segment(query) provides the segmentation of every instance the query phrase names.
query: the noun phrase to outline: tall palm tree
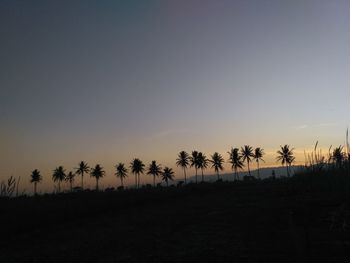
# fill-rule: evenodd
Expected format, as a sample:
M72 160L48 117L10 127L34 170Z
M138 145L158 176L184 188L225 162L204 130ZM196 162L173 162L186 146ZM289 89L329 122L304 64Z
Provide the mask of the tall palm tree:
M83 179L85 173L89 173L90 172L90 168L87 163L86 163L83 161L81 161L78 168L74 168L76 169L76 173L80 175L81 175L81 187L83 190L84 186Z
M195 173L196 183L198 183L198 167L199 169L198 164L198 151L192 151L192 153L190 159L190 167L195 167Z
M166 182L167 188L168 186L168 182L169 180L173 181L174 176L174 172L173 172L172 168L165 167L162 173L162 180Z
M256 148L255 149L254 154L254 158L257 164L258 178L260 178L260 172L259 161L261 161L265 162L262 158L265 153L264 152L262 148L258 147Z
M214 169L217 174L218 180L220 179L219 172L220 170L221 172L224 168L223 167L224 159L219 153L215 152L212 156L211 154L211 158L210 162L212 163L212 168L214 168Z
M207 168L208 167L209 161L206 157L202 152L199 152L197 158L197 165L200 170L201 168L202 182L204 182L204 177L203 170Z
M31 174L31 178L30 182L33 183L34 183L34 195L37 195L37 183L40 183L42 180L42 176L40 174L40 170L39 172L36 168L35 170L33 170Z
M343 152L343 146L338 146L340 147L336 147L333 151L332 156L331 154L331 159L333 162L337 167L341 167L342 163L345 158L345 154Z
M140 180L140 174L143 174L145 170L145 166L141 160L137 158L134 158L132 162L130 163L130 167L132 172L135 176L135 182L136 188L139 188Z
M295 158L293 155L293 152L294 148L290 149L289 145L283 145L285 146L280 146L281 149L277 151L278 156L277 156L276 160L280 162L281 162L282 165L286 165L287 173L288 176L290 176L289 170L288 166L289 166L294 162Z
M52 177L54 182L58 182L58 192L60 192L60 183L64 180L65 180L66 175L63 166L60 166L54 169L53 173Z
M123 187L124 186L123 182L124 178L128 177L127 176L127 173L128 171L124 164L124 163L119 162L121 163L119 163L115 166L116 170L116 171L115 175L120 178L121 182L121 186Z
M249 165L251 161L254 156L253 152L253 148L251 146L247 145L246 145L245 146L241 148L242 159L243 163L246 161L247 161L247 165L249 174L251 177L250 167Z
M75 177L76 174L71 171L70 171L65 178L65 181L69 182L70 186L70 190L72 193L73 189L73 184Z
M232 151L228 152L229 156L229 163L231 163L231 169L234 170L235 174L234 179L237 180L238 180L238 169L242 169L244 166L244 165L241 159L242 159L242 157L239 152L239 149L237 148L231 148L231 150Z
M96 180L96 191L100 190L99 189L99 179L103 177L105 173L105 172L102 167L98 164L97 163L95 167L91 169L90 174L90 176L95 178Z
M153 185L155 188L155 180L156 176L158 176L162 173L162 169L160 164L159 166L154 159L149 166L148 169L147 174L149 175L153 175Z
M188 167L190 162L190 158L187 152L183 151L181 151L180 153L179 151L178 158L176 160L176 164L177 166L181 166L183 169L184 174L184 178L185 184L187 183L186 172L187 167Z

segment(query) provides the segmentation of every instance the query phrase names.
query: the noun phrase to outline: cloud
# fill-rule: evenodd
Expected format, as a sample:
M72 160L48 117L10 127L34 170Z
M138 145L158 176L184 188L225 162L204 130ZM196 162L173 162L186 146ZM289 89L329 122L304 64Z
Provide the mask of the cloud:
M294 127L296 130L300 130L305 129L309 126L307 125L303 124L305 125L301 125Z
M152 139L156 139L168 137L173 135L184 134L189 133L191 131L187 129L168 129L170 130L165 130L157 132L153 134L147 138L148 140Z
M320 123L318 124L313 124L311 125L303 124L296 126L292 127L296 130L301 130L309 128L326 127L330 127L339 125L339 123Z
M325 127L336 126L339 124L337 123L321 123L317 125L314 126L317 127Z

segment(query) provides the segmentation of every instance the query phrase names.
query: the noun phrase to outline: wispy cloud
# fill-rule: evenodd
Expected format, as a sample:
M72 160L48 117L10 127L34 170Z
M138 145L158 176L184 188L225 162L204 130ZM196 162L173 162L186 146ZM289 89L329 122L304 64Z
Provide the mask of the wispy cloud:
M165 130L159 131L151 135L147 138L148 140L155 139L165 138L170 136L182 134L190 133L191 131L187 129L167 129L169 130Z
M311 124L303 124L296 126L292 127L296 130L301 130L309 128L326 127L330 127L339 125L339 123L335 123L336 122L332 123L327 123Z
M325 127L336 126L340 123L321 123L317 125L314 126L317 127Z
M309 126L305 124L304 124L302 125L301 125L294 127L296 130L300 130L305 129Z

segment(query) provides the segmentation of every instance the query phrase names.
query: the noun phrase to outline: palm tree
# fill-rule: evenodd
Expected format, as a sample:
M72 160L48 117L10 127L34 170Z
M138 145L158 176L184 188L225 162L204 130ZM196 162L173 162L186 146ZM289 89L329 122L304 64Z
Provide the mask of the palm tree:
M78 168L74 168L76 169L76 173L80 175L81 175L81 187L83 190L84 186L83 181L84 173L88 173L90 172L90 168L87 163L86 163L83 161L81 161Z
M74 179L76 174L71 171L70 171L65 178L65 181L68 181L70 184L70 190L72 193L73 189L73 185Z
M262 158L265 153L264 152L262 148L258 147L256 148L255 149L254 154L254 158L257 164L258 178L260 178L260 172L259 161L263 161L264 163L264 160Z
M250 177L251 175L249 163L251 162L251 158L255 157L254 156L253 152L253 148L251 146L247 145L245 145L245 146L241 148L242 158L243 164L246 160L247 162L248 169L249 175Z
M241 159L242 159L242 157L239 153L239 149L237 148L231 148L231 150L232 151L228 152L229 156L229 161L231 164L231 169L234 170L235 174L234 179L237 180L238 180L238 169L242 169L244 165Z
M295 159L295 158L293 155L293 150L295 149L290 149L289 145L283 145L285 146L280 146L281 149L277 151L278 156L276 157L277 161L281 162L282 165L286 164L287 174L289 176L290 176L289 169L288 170L288 165L290 166Z
M102 167L98 164L97 163L95 167L91 169L90 174L90 176L95 178L96 180L96 191L100 190L99 189L99 179L103 177L105 173L105 172Z
M162 173L162 180L166 182L167 188L168 186L168 182L169 180L173 181L174 176L174 172L173 172L172 168L165 167Z
M137 158L134 158L132 162L130 163L130 167L132 172L135 176L135 183L137 189L139 187L140 179L140 174L143 174L145 170L145 166L141 160Z
M64 180L65 180L66 175L63 166L59 166L59 167L54 169L52 177L54 182L58 182L58 192L60 192L60 183Z
M343 152L343 146L338 146L340 147L336 147L333 151L332 156L331 154L331 159L335 164L337 167L341 167L343 161L345 157L345 154Z
M189 165L190 159L190 158L187 152L183 151L181 151L180 153L179 151L178 158L176 160L176 164L177 166L181 166L183 169L184 175L184 177L185 185L187 180L186 177L186 170Z
M204 182L204 177L203 170L207 168L208 167L209 161L206 157L202 152L199 152L197 158L197 165L200 170L201 168L202 182Z
M116 171L115 175L120 178L121 182L121 186L123 187L124 186L123 183L123 179L127 177L127 173L128 171L124 164L125 163L118 163L115 167L116 169Z
M224 169L223 166L224 160L223 158L219 153L215 152L212 156L211 154L211 158L210 162L212 163L212 168L214 168L214 169L217 174L218 180L220 179L219 175L219 171L222 171Z
M196 184L198 181L198 167L199 169L198 164L198 151L192 151L192 153L190 159L190 163L191 161L190 167L195 167L195 172Z
M155 180L156 176L158 176L162 173L161 169L162 171L161 165L158 165L154 159L149 166L147 173L149 175L153 175L153 185L155 188Z
M30 182L33 183L34 183L34 195L37 195L37 183L40 183L42 180L42 176L40 175L40 171L39 171L36 169L32 171L31 178Z

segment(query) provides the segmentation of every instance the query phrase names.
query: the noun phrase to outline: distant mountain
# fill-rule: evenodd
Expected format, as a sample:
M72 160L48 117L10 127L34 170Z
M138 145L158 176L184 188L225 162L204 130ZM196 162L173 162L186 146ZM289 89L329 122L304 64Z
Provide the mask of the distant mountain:
M272 167L260 168L260 178L263 179L270 177L274 170L276 178L280 177L287 176L287 172L285 167L278 166L280 167ZM220 178L225 181L233 181L233 172L228 173L227 171L226 173L220 174ZM205 175L204 177L205 181L211 182L217 180L217 175L215 174L211 174L209 175ZM303 168L303 166L292 166L291 169L291 175L292 175L297 171ZM249 175L248 171L244 171L238 173L239 178L242 179L244 175ZM251 170L251 175L257 178L258 176L258 171L256 170ZM195 176L192 176L188 178L191 181L195 181ZM198 176L198 180L201 181L201 175L199 172ZM178 179L178 181L179 181L183 179Z

